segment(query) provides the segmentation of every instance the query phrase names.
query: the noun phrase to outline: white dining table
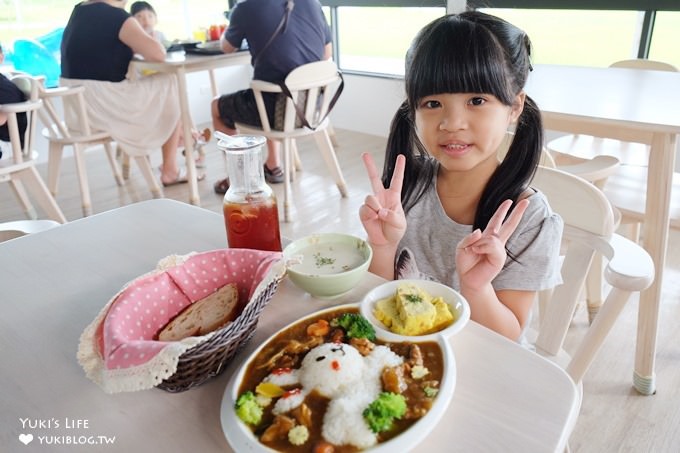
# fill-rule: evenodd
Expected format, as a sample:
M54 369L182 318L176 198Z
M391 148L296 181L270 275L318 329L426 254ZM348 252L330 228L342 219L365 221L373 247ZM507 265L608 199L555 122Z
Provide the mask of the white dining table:
M641 294L638 315L637 339L633 385L639 392L647 396L656 392L656 381L654 369L658 324L668 240L672 178L674 169L677 138L680 133L680 73L622 68L603 68L550 65L537 65L528 80L526 91L537 103L542 112L545 129L637 142L650 145L645 214L643 229L643 245L654 261L656 274L654 283Z
M260 318L254 337L220 376L190 390L176 394L157 389L109 395L87 378L76 359L79 337L111 297L129 281L151 270L165 256L226 247L226 238L222 215L174 200L160 199L142 202L80 219L47 231L0 243L0 290L2 305L0 324L0 439L1 451L72 451L82 444L108 452L232 452L220 422L220 411L233 409L220 406L229 379L252 350L277 330L303 315L331 305L358 302L366 292L384 280L369 273L357 287L336 301L323 301L310 297L284 278ZM415 451L444 452L467 452L516 451L525 453L563 451L578 416L581 403L576 385L561 368L532 352L471 321L451 339L458 373L455 392L444 417Z
M239 51L235 53L211 55L187 54L176 52L170 52L164 62L151 62L138 59L132 61L130 74L134 77L138 72L147 71L154 71L173 74L177 77L178 96L180 104L184 144L185 150L193 150L193 139L191 133L191 129L194 123L192 119L188 96L186 74L194 72L207 71L209 76L212 98L218 95L215 69L232 66L251 65L251 54L247 51ZM200 207L200 197L197 184L197 173L193 153L185 152L187 175L189 183L189 202ZM208 104L205 109L210 109Z

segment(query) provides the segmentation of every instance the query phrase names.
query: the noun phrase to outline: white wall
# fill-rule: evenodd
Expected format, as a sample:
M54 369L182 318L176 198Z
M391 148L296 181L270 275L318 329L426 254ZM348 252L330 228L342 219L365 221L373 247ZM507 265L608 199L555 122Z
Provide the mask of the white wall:
M405 98L402 80L389 79L351 75L344 75L345 85L343 92L331 114L334 127L387 137L392 116Z

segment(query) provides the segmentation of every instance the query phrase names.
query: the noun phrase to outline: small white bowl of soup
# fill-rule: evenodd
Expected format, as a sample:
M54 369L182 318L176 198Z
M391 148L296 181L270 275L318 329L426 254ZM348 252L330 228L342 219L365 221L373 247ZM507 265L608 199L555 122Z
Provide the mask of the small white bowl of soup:
M294 241L285 247L283 254L288 263L287 270L287 275L295 285L317 298L328 299L338 297L354 288L361 280L365 276L372 258L372 250L365 240L351 235L339 233L319 233L310 235Z
M460 331L470 319L470 307L465 298L455 290L443 284L427 280L405 279L386 282L368 292L361 303L361 312L373 325L382 338L391 341L433 341L439 336L449 337Z

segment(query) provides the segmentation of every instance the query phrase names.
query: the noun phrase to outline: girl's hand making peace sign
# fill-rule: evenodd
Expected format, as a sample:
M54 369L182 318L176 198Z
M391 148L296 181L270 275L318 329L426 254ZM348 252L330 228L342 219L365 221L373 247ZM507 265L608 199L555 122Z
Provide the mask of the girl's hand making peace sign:
M402 154L397 157L394 171L389 188L385 189L378 173L371 155L363 152L362 157L368 174L374 194L367 196L359 211L361 221L367 233L369 243L374 246L389 246L396 247L406 231L406 220L401 201L401 194L405 163L405 158Z
M512 200L507 200L502 203L492 217L483 232L477 229L460 241L456 249L456 267L460 280L461 288L477 290L488 284L498 275L506 261L507 254L505 248L505 244L517 227L529 203L527 198L518 202L515 208L505 222L503 221L512 204Z

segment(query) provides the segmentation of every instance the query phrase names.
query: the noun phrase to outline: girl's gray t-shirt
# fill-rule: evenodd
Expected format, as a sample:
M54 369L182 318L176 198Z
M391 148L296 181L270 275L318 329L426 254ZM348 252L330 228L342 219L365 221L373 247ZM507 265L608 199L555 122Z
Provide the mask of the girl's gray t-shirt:
M447 216L436 193L436 175L430 188L407 214L407 230L398 247L395 262L395 275L397 279L416 278L423 278L437 281L460 291L459 279L456 272L455 257L456 246L464 237L472 232L472 226L457 223ZM491 283L495 290L513 290L536 291L552 288L562 282L560 271L559 255L563 224L561 217L552 211L544 194L534 189L535 193L528 197L530 203L515 231L508 240L506 247L513 255L515 259L508 258L504 267Z

